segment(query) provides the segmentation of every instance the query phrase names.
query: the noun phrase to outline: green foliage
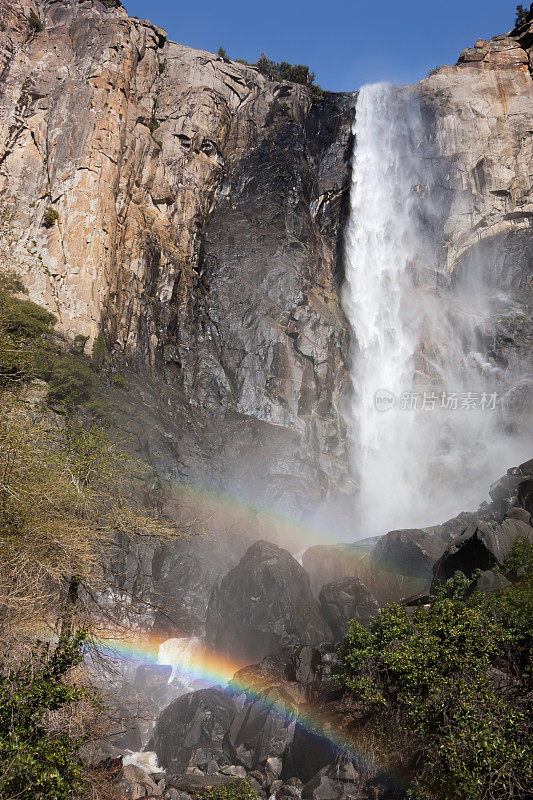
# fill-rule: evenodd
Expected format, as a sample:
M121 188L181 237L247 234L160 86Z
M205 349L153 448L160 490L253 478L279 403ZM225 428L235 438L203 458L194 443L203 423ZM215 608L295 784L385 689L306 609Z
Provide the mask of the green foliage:
M506 573L512 573L517 575L521 569L525 574L530 575L533 571L533 545L526 537L518 537L514 542L509 553L504 562L503 568Z
M515 28L519 26L526 22L528 17L528 12L526 8L522 4L518 4L516 7Z
M118 373L111 376L111 380L112 384L118 388L123 390L127 390L129 386L128 382L126 380L123 375Z
M100 331L94 341L91 356L92 364L95 370L101 369L105 361L106 351L105 339L103 331Z
M154 110L148 123L148 127L150 131L152 135L159 126L159 123L156 117L155 112Z
M40 32L44 30L44 27L41 21L35 12L31 10L28 17L28 22L31 28L36 32Z
M260 58L255 65L259 72L269 79L276 81L288 81L309 87L318 98L322 93L320 86L315 83L315 73L311 72L307 65L293 65L288 62L284 61L277 63L268 58L263 52Z
M55 209L51 207L47 207L44 212L43 217L43 226L48 229L53 227L59 217L58 213Z
M102 4L107 8L117 8L122 7L122 3L118 0L101 0Z
M253 789L247 781L244 780L239 782L236 781L220 786L207 787L202 793L201 797L207 800L256 800L257 796L257 792Z
M32 302L14 297L11 292L21 292L24 288L19 278L11 270L0 274L0 386L17 381L27 380L39 376L46 355L41 338L52 333L56 320L54 315Z
M224 48L220 46L217 52L217 55L226 61L230 60L228 55Z
M73 341L72 349L75 353L80 355L84 353L85 346L89 338L88 336L80 334L76 334Z
M166 63L167 62L163 61L159 63L158 68L158 74L161 75L165 73L166 69Z
M463 579L438 597L430 607L417 607L411 617L403 605L392 603L375 616L366 630L358 621L352 621L348 635L340 650L339 679L362 701L369 725L382 744L384 758L395 740L403 753L403 769L412 770L411 795L419 800L442 798L448 800L479 800L523 797L525 789L533 781L532 732L528 709L531 699L524 687L520 669L531 657L531 631L533 627L533 602L530 582L507 588L496 600L472 591L473 583ZM502 695L491 678L497 664L512 692Z
M48 399L50 403L64 406L69 410L89 400L91 396L94 383L94 374L89 364L73 356L51 356L43 373L44 378L50 385Z
M90 697L87 690L64 680L72 668L81 663L85 633L81 632L72 637L61 639L54 650L48 645L40 644L32 655L15 666L0 661L0 797L22 800L66 800L84 789L84 769L76 753L81 742L73 739L67 732L53 733L46 724L46 715L63 709L70 704Z
M270 103L265 118L265 125L269 126L278 118L290 118L290 114L289 109L286 103L282 103L278 98L274 98Z

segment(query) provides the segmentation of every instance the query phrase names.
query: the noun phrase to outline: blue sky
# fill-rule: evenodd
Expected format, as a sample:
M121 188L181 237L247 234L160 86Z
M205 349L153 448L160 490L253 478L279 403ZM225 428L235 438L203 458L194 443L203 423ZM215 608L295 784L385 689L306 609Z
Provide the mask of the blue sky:
M516 0L371 0L201 0L182 2L174 0L123 0L130 14L149 19L167 30L170 38L183 44L215 52L221 44L231 57L255 61L263 51L276 61L310 64L323 88L336 91L355 90L365 83L386 80L401 84L413 83L426 76L428 70L442 64L455 63L461 50L473 44L477 38L489 38L513 28Z

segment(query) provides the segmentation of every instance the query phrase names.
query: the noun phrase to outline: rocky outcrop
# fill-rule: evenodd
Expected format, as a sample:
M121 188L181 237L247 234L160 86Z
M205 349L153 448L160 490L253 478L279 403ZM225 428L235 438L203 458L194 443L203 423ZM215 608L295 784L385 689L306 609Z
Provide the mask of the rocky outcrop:
M218 652L228 654L234 659L243 663L251 663L268 654L296 644L316 644L328 638L329 632L318 605L311 593L308 574L288 552L269 542L259 541L250 547L237 566L222 579L219 588L215 587L210 601L207 620L207 635L209 644Z

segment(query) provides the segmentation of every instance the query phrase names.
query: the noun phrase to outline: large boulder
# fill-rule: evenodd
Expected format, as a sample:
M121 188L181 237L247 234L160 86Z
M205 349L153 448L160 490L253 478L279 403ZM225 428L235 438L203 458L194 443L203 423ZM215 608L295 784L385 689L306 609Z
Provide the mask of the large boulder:
M224 739L224 751L232 763L238 763L251 770L265 763L269 758L282 756L294 737L296 709L290 696L277 687L266 691L258 698L249 700L234 719Z
M245 663L252 663L277 650L298 644L316 644L328 638L330 634L319 607L311 592L308 575L296 560L285 550L272 543L261 540L250 547L237 566L228 573L214 590L210 601L207 622L207 636L209 644L217 650Z
M160 766L173 772L179 772L189 764L191 752L199 746L221 751L221 743L226 732L238 711L237 707L230 693L218 687L214 687L190 693L176 699L160 714L147 749L156 752Z
M461 535L452 540L439 560L435 563L432 590L436 589L459 571L470 577L478 570L485 571L490 570L496 566L502 567L506 558L509 553L514 542L519 538L525 538L533 543L533 527L520 520L506 517L501 523L476 521L470 524Z
M368 795L363 789L365 781L355 768L352 763L340 763L322 767L305 785L301 796L310 800L343 800L348 797L358 800L366 799Z
M319 599L323 614L330 628L335 639L341 639L348 631L350 619L355 619L366 625L379 610L378 603L365 587L363 583L356 577L348 577L339 581L326 584L322 589L319 595Z
M374 548L373 555L373 560L376 566L387 572L392 572L410 577L431 579L433 564L443 553L446 548L446 542L438 536L420 529L406 529L391 531L381 538Z

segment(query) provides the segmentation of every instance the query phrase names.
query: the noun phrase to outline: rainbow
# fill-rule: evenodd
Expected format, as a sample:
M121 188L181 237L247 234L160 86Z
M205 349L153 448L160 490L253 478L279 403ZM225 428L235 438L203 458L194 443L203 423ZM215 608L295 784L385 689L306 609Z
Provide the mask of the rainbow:
M303 708L266 700L263 693L271 684L260 685L257 680L243 664L239 664L224 656L205 652L202 647L186 664L181 663L166 665L174 668L179 678L187 684L197 681L209 686L216 686L234 696L245 694L251 699L262 704L266 710L274 709L276 713L290 723L294 722L305 732L329 745L333 751L352 760L356 766L366 774L374 774L381 773L390 784L399 787L402 782L392 776L390 771L356 745L347 732L337 723L322 712L307 705ZM142 665L161 664L160 655L161 638L150 635L143 635L142 639L129 637L119 638L110 636L99 639L95 644L104 656Z

